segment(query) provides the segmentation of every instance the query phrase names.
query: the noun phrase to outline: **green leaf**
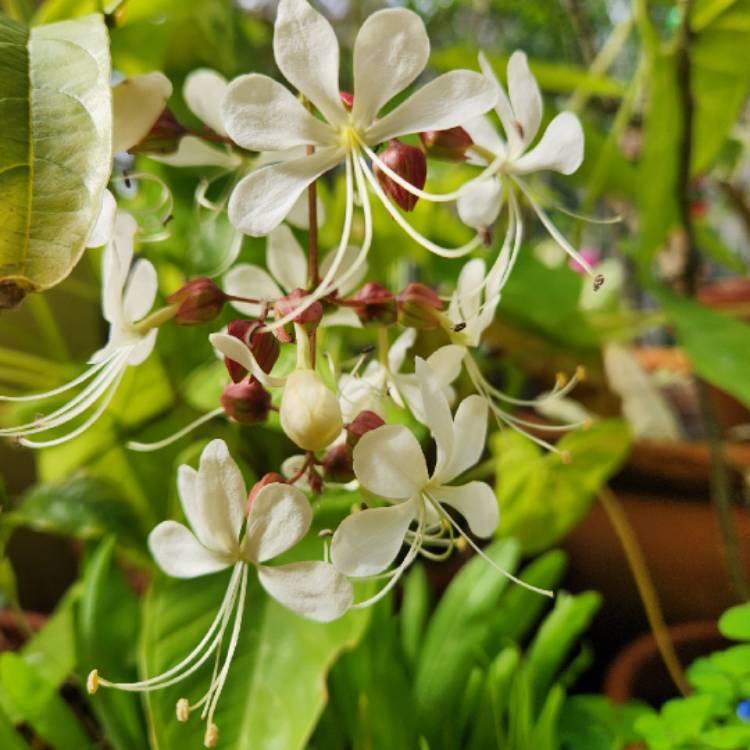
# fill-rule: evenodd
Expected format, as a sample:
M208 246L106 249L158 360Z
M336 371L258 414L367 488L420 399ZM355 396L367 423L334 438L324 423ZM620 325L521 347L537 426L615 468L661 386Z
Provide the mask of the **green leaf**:
M296 750L304 747L328 698L324 678L342 650L353 647L363 634L370 613L355 610L329 625L311 622L283 608L264 593L251 569L244 621L237 649L216 714L222 748L229 750ZM144 602L142 640L142 677L153 676L176 664L197 645L213 619L226 589L227 575L218 574L194 580L182 581L158 577L153 583ZM148 694L147 702L154 748L168 749L196 746L203 734L204 729L197 713L184 725L175 720L175 705L180 696L195 700L205 692L210 682L211 665L206 665L186 681L167 689Z
M12 723L3 711L0 708L0 746L5 750L29 750L29 745L25 742L23 738L15 729Z
M578 695L568 698L562 712L560 727L560 736L564 750L618 750L630 742L634 742L639 738L633 727L636 720L648 710L640 704L632 703L620 706L612 703L604 696L596 695Z
M478 555L468 562L455 577L439 603L425 633L414 682L414 692L420 716L428 738L432 742L451 721L453 708L459 703L462 690L474 664L480 661L490 633L492 622L490 617L509 581ZM518 545L512 540L504 540L494 543L483 551L504 570L513 571L516 567L519 555Z
M607 420L594 424L589 430L578 430L567 435L558 443L558 448L569 453L571 462L565 463L558 454L544 452L526 437L510 430L496 433L492 441L492 450L497 459L497 493L501 511L501 523L497 533L501 536L513 536L520 541L525 552L534 553L554 545L572 529L589 509L597 491L619 468L626 456L630 446L630 434L627 426L622 420Z
M553 609L539 629L528 651L524 664L524 671L529 678L536 708L540 709L546 694L573 647L588 627L601 604L601 597L595 592L586 592L575 596L564 593L558 595Z
M15 305L28 291L40 291L55 285L68 275L83 252L87 238L97 216L111 167L111 130L110 67L107 30L100 14L30 29L0 16L0 121L4 124L0 133L0 308Z
M723 613L719 620L718 627L721 632L726 638L743 641L750 641L750 603L745 603L733 607Z
M116 534L120 542L133 546L141 546L144 532L131 506L116 486L106 480L83 475L59 482L43 483L32 488L23 498L18 508L6 516L7 521L41 531L57 533L83 539L97 539L109 534Z
M675 327L678 341L685 349L697 374L710 383L730 393L746 405L750 407L750 379L748 375L747 354L750 349L750 326L726 315L703 306L696 302L662 291L658 296Z
M11 705L16 715L20 716L23 722L29 724L36 734L58 750L93 750L93 746L75 715L58 694L55 688L44 680L34 668L27 664L21 656L12 652L7 652L0 655L0 689L3 694L3 702Z
M136 677L136 657L135 650L139 629L139 600L114 562L114 537L110 537L99 545L85 566L81 597L77 615L77 642L81 683L94 667L106 678L116 681L135 681ZM108 741L118 750L147 746L141 703L137 694L105 689L101 689L89 699L95 713L105 730Z
M423 637L430 606L430 590L423 565L414 565L406 577L403 584L403 596L399 618L401 630L402 647L408 663L413 667L417 660Z

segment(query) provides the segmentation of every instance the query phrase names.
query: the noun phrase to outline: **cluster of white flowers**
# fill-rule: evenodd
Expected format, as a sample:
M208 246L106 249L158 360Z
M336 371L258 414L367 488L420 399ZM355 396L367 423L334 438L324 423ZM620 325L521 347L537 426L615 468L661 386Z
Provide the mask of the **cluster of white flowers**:
M212 70L200 70L188 77L183 94L190 108L205 124L204 131L177 130L174 153L157 157L170 165L204 168L198 202L214 211L226 210L238 235L267 236L266 267L234 262L240 242L228 254L230 265L220 287L208 277L190 280L153 313L157 290L156 271L146 259L132 260L138 223L108 196L90 244L103 245L103 315L110 324L110 339L84 374L59 389L14 400L50 398L81 386L79 393L64 406L32 422L0 432L34 448L55 445L81 434L104 413L127 367L141 364L154 348L158 328L169 321L193 326L214 321L228 303L242 317L208 336L231 376L218 408L160 443L132 445L139 450L160 448L219 414L246 425L261 422L275 409L285 435L302 451L248 490L223 441L212 440L203 451L198 472L185 465L179 468L178 488L188 526L170 520L157 525L148 539L155 561L167 575L189 579L231 568L225 597L205 637L183 661L159 676L128 684L111 683L92 671L88 685L147 692L172 685L192 674L214 655L216 665L206 694L193 702L181 698L176 711L181 721L199 707L206 721L205 746L218 742L214 714L238 642L244 611L248 577L253 570L269 596L300 615L325 622L384 597L415 558L445 559L459 543L483 553L472 537L491 538L500 522L497 498L488 483L460 480L482 457L489 415L520 429L530 426L508 409L529 403L508 397L485 380L473 355L492 320L522 243L523 224L518 195L524 197L555 240L587 269L587 262L557 231L523 177L544 169L570 175L583 161L583 129L573 113L557 114L534 146L542 119L542 96L522 52L509 58L507 93L481 54L478 72L459 70L437 76L384 114L386 105L415 82L427 64L430 48L423 22L411 11L390 8L371 15L359 31L353 47L353 95L339 89L339 46L331 25L305 0L280 0L274 34L275 63L295 93L268 76L252 73L228 82ZM506 229L496 256L471 258L462 268L448 306L432 289L416 282L397 293L374 281L363 285L374 234L371 195L375 195L408 238L441 257L458 258L477 250L489 256L494 226L507 205ZM351 513L321 548L322 560L278 565L267 564L303 539L313 522L310 495L329 482L357 489L368 508ZM172 87L155 73L121 90L119 149L142 142ZM442 248L415 230L403 215L419 200L454 203L458 217L477 234L463 247ZM376 354L344 372L318 354L320 326L377 328ZM317 179L343 165L346 196L341 238L319 264L316 231L322 209L314 191ZM481 173L450 194L424 191L428 156L441 156L481 167ZM438 456L431 471L416 437L404 424L387 423L397 408L429 428ZM408 372L403 369L420 329L443 329L445 342ZM356 603L350 578L386 581L372 597ZM232 176L230 188L218 203L207 200L207 190L216 174ZM291 372L275 371L281 346L296 346L296 365ZM464 371L475 392L452 409L455 382ZM86 419L62 436L38 443L29 437L75 423L82 414ZM286 222L310 231L307 254ZM557 385L546 399L564 396L579 378ZM361 211L362 241L352 242L355 211ZM506 137L501 137L486 114L494 107ZM420 136L422 149L400 142L407 134ZM391 342L390 330L398 324L407 329ZM138 111L138 96L151 103Z

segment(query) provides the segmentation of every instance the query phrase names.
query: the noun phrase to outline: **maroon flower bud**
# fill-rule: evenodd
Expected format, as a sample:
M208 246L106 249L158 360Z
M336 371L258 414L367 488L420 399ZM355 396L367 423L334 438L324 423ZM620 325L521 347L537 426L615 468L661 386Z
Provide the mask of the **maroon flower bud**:
M181 138L187 131L177 120L171 111L167 107L162 112L145 138L128 151L133 154L142 153L172 154L177 151Z
M427 167L425 155L419 148L402 143L396 139L392 139L387 147L379 156L382 161L402 178L420 190L424 187L426 181ZM412 211L417 203L418 198L389 177L376 166L375 173L382 187L404 211Z
M438 159L457 162L466 161L466 150L473 145L473 140L463 128L455 127L445 130L437 130L421 132L419 136L427 156Z
M347 433L347 443L353 448L363 435L384 425L385 421L380 416L371 410L366 410L359 413L352 422L345 426Z
M271 395L256 379L250 378L237 383L231 383L227 385L221 395L220 400L221 405L228 417L237 423L249 425L265 421L271 408Z
M322 477L311 467L308 473L308 483L311 489L314 494L321 494L324 485Z
M274 312L277 320L294 312L297 308L301 307L308 293L301 289L296 289L286 296L278 299L274 307ZM324 312L322 303L317 301L310 305L294 318L292 322L303 326L308 333L313 332L320 322ZM291 327L283 326L274 329L274 333L280 341L287 343L294 340Z
M345 443L340 443L328 449L322 460L323 467L325 474L327 480L339 483L345 483L354 480L353 461L353 454L351 446Z
M397 307L395 295L383 286L375 282L368 282L352 299L360 304L355 309L362 323L375 323L382 326L386 326L395 322L397 318Z
M254 500L260 491L264 487L270 484L281 483L285 483L284 477L275 472L268 472L261 479L254 484L248 496L245 509L245 515L249 512L251 506Z
M430 329L438 327L440 318L439 312L443 309L444 303L434 290L421 283L411 283L397 296L399 319L402 326L423 329Z
M345 91L340 91L340 98L344 106L348 111L352 110L354 102L354 97L352 93Z
M261 330L265 324L260 320L235 320L228 323L227 333L241 340L248 347L263 371L269 374L280 354L280 346L278 341L271 332ZM225 357L224 362L230 376L235 383L240 381L248 375L247 370L235 361Z
M221 314L227 295L208 277L199 277L188 282L174 293L166 298L167 303L171 305L179 305L174 319L178 325L199 325L212 321Z

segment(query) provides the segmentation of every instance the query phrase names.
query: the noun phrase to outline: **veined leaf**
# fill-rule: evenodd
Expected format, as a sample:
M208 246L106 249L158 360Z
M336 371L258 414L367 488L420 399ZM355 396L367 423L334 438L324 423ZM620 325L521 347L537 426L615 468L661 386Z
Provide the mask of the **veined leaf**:
M57 284L69 274L83 252L87 238L97 216L111 166L111 125L110 64L107 32L101 15L92 15L82 19L29 28L0 15L0 150L0 308L16 306L29 291L41 291Z

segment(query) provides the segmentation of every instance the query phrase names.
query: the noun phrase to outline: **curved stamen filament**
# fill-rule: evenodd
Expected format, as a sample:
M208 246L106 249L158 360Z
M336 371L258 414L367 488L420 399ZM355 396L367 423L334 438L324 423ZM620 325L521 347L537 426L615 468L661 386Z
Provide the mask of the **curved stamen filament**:
M129 442L125 445L128 449L139 452L147 452L156 451L168 446L176 442L196 429L217 417L221 416L224 412L223 407L218 408L201 416L171 435L159 441L150 443L145 443L134 441Z

